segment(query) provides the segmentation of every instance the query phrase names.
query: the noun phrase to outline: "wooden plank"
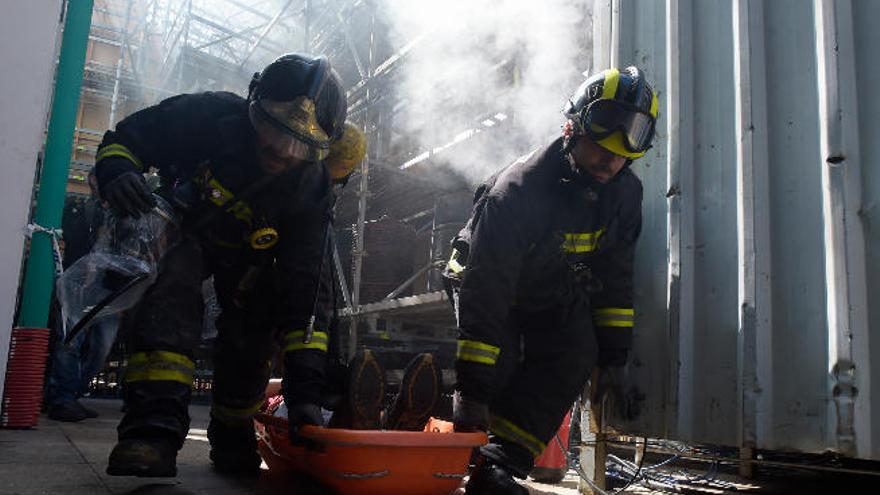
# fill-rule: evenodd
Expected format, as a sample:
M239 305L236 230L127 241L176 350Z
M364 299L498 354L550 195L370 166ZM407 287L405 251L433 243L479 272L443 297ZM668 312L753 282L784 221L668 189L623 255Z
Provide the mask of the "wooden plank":
M596 396L599 373L599 369L595 368L592 373L587 394L590 399L581 413L587 415L587 429L583 430L582 447L580 453L580 462L584 471L600 489L605 490L607 485L606 480L605 469L607 458L607 452L606 435L603 431L603 418L601 401L594 400ZM590 485L581 479L579 483L579 492L586 494L592 494L596 493Z

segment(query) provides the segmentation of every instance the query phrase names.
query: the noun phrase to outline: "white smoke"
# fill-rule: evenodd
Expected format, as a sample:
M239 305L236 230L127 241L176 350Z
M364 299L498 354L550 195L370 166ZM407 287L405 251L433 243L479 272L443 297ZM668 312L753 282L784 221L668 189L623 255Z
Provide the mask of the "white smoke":
M382 0L385 19L389 26L392 44L399 47L416 42L401 65L398 92L405 104L395 118L394 127L409 139L415 137L421 146L410 154L407 166L451 166L473 181L483 179L518 155L559 135L562 118L560 112L571 93L591 69L592 0L447 0L443 2L426 2L422 0Z

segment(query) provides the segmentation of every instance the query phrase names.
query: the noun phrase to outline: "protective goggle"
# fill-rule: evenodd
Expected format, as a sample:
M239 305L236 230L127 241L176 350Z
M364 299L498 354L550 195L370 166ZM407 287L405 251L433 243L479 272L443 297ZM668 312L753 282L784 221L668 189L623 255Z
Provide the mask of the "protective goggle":
M330 138L317 121L314 101L306 96L302 96L290 101L283 102L264 99L259 99L251 102L249 106L249 117L256 131L279 157L293 157L310 161L318 161L324 159L329 152Z
M596 142L607 138L618 131L622 134L624 147L629 151L635 153L643 153L651 147L655 128L655 119L649 114L636 108L635 106L619 101L606 99L593 102L586 109L582 123L585 132Z

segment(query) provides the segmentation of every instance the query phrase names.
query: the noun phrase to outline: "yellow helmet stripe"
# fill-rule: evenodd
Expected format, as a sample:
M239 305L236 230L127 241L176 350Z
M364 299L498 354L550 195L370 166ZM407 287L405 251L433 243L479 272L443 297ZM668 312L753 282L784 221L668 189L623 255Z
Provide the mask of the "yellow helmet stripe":
M618 88L620 76L619 70L615 68L605 70L605 76L603 84L603 90L600 99L614 99Z
M656 118L658 114L659 102L656 91L652 91L652 99L650 108L649 112L652 117Z

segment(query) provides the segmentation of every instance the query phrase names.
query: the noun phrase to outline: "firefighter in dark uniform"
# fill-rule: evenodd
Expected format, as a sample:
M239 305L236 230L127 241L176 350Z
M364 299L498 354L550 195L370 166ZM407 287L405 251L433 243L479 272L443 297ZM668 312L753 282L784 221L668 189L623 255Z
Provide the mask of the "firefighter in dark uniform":
M326 290L325 247L333 197L331 183L337 176L326 162L334 147L354 127L345 123L347 106L340 80L325 59L292 54L280 57L252 79L247 100L230 93L214 92L179 95L131 115L105 134L97 154L97 174L104 197L119 214L136 216L150 211L155 203L141 174L151 167L158 169L162 184L160 192L182 216L183 240L164 257L157 280L130 315L131 353L124 376L123 395L127 410L118 428L119 442L111 453L107 470L110 475L176 476L176 454L184 442L190 423L188 412L194 371L193 352L202 330L201 281L212 274L222 312L217 321L218 335L215 345L211 418L208 431L214 468L227 473L259 473L260 462L251 419L263 402L272 357L279 348L284 352L284 393L292 424L322 424L320 409L329 339L330 310Z
M457 311L459 329L454 420L457 431L488 430L490 435L466 488L468 494L527 493L512 477L526 477L598 363L610 384L626 361L633 334L633 252L641 227L642 184L627 165L643 155L651 145L658 108L658 98L637 67L629 67L621 71L612 68L590 78L579 87L565 110L566 122L563 136L501 170L477 189L471 218L453 242L454 252L445 272Z

